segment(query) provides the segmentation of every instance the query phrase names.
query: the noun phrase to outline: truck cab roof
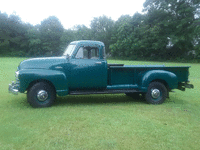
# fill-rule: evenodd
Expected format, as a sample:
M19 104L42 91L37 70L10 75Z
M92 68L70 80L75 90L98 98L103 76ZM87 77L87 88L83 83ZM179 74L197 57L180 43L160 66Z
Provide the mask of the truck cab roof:
M92 46L97 47L105 46L103 42L98 41L86 40L81 40L79 41L74 41L69 44L72 45L76 45L85 46L89 46L94 47Z

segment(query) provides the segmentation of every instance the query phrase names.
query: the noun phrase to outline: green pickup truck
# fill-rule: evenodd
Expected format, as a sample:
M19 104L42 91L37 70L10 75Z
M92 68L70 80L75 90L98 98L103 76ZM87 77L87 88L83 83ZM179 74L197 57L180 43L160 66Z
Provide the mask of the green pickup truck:
M134 65L112 64L107 64L105 57L105 47L104 43L97 41L75 41L70 43L64 52L63 56L59 57L52 57L28 59L21 62L15 74L16 81L9 85L9 92L15 94L27 92L27 99L31 106L36 107L47 107L52 105L56 98L56 95L61 96L69 95L92 94L97 94L124 93L128 96L135 97L143 95L148 103L155 104L160 104L164 102L167 97L169 97L169 92L173 89L179 89L185 92L185 88L193 88L193 84L188 84L189 68L191 67L167 67L163 65Z

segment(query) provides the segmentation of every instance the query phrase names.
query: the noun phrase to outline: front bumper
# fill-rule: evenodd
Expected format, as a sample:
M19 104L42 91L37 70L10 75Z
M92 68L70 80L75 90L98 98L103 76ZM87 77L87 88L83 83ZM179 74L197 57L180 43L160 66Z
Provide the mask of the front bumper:
M16 84L13 80L11 84L10 83L8 89L9 93L11 93L15 95L18 95L19 89L19 84L17 81Z

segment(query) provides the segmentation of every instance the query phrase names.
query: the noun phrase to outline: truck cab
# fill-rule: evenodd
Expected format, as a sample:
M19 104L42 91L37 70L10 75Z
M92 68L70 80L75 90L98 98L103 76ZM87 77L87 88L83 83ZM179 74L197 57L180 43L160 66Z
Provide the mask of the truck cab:
M76 42L72 42L67 48L64 53L64 54L68 59L67 64L69 64L70 65L66 65L65 73L68 77L69 74L69 90L95 90L106 89L107 85L107 62L105 58L105 47L103 43L102 42L90 41L78 41ZM70 75L68 72L70 69Z

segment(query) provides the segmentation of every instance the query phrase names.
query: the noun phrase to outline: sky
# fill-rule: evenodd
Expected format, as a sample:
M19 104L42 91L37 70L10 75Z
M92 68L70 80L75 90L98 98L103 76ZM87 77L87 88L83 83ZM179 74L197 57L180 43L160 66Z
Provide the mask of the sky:
M145 0L100 0L45 0L0 0L0 9L1 13L5 12L9 15L13 13L19 16L23 22L34 24L32 25L40 24L42 20L46 19L50 16L55 16L58 18L65 29L73 28L76 25L80 25L85 24L88 28L93 18L105 15L109 17L115 21L122 15L132 15L137 12L141 13L143 8L143 4Z

